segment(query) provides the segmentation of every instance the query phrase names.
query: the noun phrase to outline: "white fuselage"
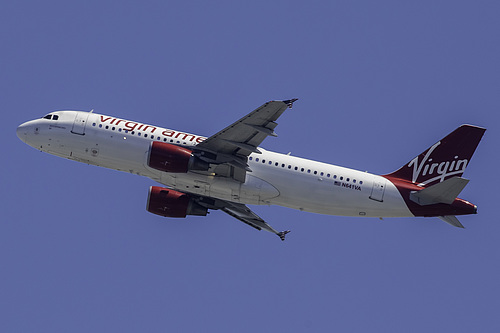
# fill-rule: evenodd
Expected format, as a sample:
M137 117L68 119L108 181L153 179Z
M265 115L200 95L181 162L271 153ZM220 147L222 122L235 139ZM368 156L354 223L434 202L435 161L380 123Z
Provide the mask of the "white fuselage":
M161 141L189 148L203 141L204 137L98 114L76 111L58 111L50 114L58 119L39 119L27 122L19 127L17 134L24 142L44 152L85 163L145 176L162 184L182 192L202 195L244 204L269 205L278 205L310 212L333 215L379 217L414 216L407 207L397 188L384 177L364 172L260 149L261 154L253 153L248 157L248 165L252 171L247 173L245 183L228 178L194 172L182 173L167 173L150 168L147 164L148 155L152 141Z

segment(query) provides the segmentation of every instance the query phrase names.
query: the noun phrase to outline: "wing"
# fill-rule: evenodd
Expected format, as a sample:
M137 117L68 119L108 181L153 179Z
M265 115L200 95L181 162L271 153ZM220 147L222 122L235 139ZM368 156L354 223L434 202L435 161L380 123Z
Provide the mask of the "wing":
M258 147L267 136L276 136L274 129L277 125L276 121L286 109L291 106L298 99L293 99L282 101L273 101L266 103L226 128L211 136L204 141L194 147L194 154L203 160L214 165L211 171L220 176L231 177L242 182L245 181L246 172L252 172L247 163L247 157L252 153L260 153Z
M246 205L227 202L228 205L221 209L223 211L229 215L253 227L258 230L264 229L279 236L282 241L286 240L285 239L285 235L291 231L289 230L278 232L267 223L250 209Z
M275 234L283 241L285 240L285 235L291 232L288 230L280 232L277 231L256 214L249 208L243 204L235 203L223 200L201 196L197 196L196 199L197 203L210 209L219 209L231 216L252 227L258 230L265 230Z

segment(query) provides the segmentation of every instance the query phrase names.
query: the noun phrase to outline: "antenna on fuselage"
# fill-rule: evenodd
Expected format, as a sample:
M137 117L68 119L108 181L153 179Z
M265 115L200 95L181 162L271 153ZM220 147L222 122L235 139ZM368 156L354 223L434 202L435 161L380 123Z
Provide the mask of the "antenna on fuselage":
M94 109L93 109L89 112L92 113L93 113Z

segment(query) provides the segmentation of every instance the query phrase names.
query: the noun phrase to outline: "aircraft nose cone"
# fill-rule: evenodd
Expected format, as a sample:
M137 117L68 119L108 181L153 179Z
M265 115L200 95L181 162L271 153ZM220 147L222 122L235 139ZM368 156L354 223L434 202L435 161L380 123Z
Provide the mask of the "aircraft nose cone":
M28 131L26 123L24 123L17 127L16 133L19 139L24 142L26 143L26 139Z

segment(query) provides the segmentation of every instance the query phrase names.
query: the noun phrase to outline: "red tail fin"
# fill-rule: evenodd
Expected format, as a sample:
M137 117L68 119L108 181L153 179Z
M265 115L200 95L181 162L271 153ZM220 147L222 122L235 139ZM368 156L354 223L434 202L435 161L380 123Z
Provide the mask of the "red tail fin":
M407 180L417 184L432 185L455 176L461 176L465 170L486 129L470 125L462 125L444 138L410 161L398 170L385 176Z

